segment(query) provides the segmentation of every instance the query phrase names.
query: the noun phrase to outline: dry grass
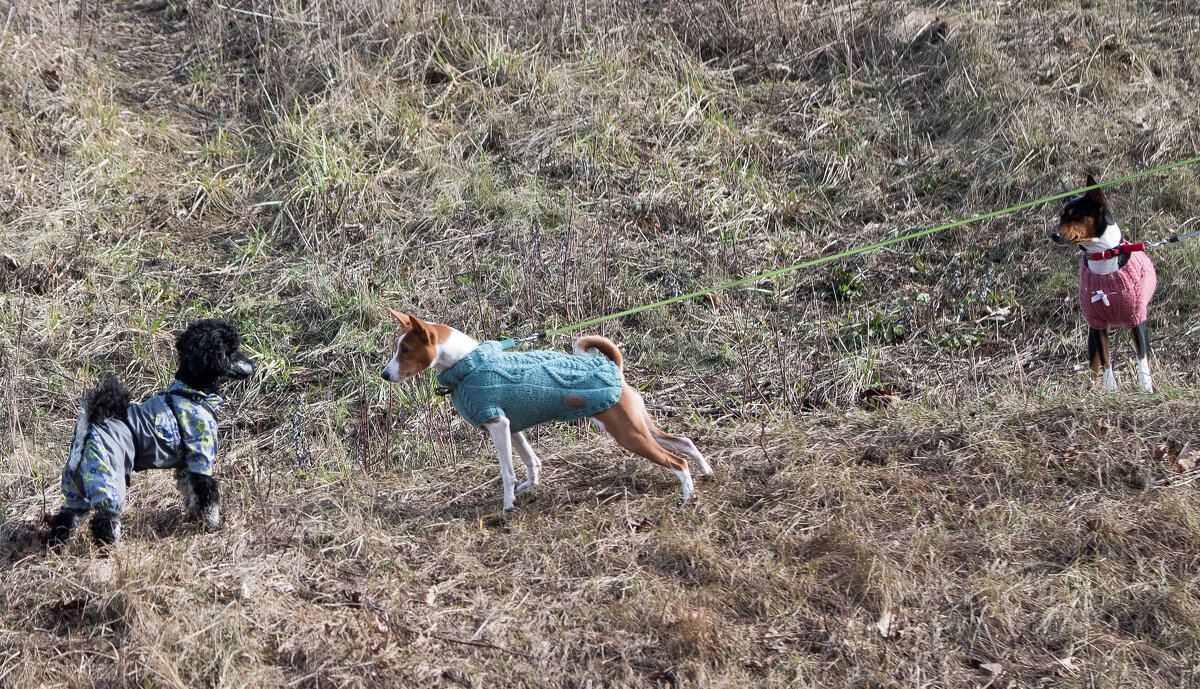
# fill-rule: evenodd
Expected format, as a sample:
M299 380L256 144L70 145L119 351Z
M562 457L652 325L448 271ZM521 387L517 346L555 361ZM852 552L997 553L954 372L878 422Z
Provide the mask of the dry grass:
M675 479L581 427L538 428L546 484L498 521L499 480L487 447L426 384L387 387L377 378L392 336L380 301L493 338L570 322L1054 192L1087 170L1108 178L1195 154L1200 13L1192 3L1060 2L532 2L0 2L0 500L0 686L1195 686L1200 654L1200 502L1179 453L1200 446L1196 387L1198 244L1156 253L1161 283L1152 317L1157 393L1132 394L1128 339L1117 339L1123 392L1098 396L1087 386L1073 256L1045 246L1054 209L1037 208L866 256L605 325L668 427L691 435L717 466L697 505L678 507ZM187 320L211 314L237 320L262 369L223 419L227 528L213 537L182 520L169 476L142 475L133 488L122 549L103 559L79 537L59 555L29 551L27 528L58 502L57 484L79 393L108 370L144 395L165 384L173 369L171 338ZM1152 239L1196 224L1200 169L1184 169L1110 191L1127 235ZM864 390L890 388L876 410L857 405Z

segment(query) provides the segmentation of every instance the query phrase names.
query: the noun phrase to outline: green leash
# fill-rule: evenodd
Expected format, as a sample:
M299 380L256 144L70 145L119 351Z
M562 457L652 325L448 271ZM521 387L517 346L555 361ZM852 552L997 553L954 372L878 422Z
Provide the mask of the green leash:
M999 216L1089 191L1123 183L1143 177L1200 162L1200 155L1191 158L1146 170L1108 181L1053 195L943 225L914 232L872 244L817 258L798 264L758 274L730 282L603 316L597 317L519 338L509 338L501 341L502 349L511 349L518 345L630 315L780 275L878 249L898 243Z

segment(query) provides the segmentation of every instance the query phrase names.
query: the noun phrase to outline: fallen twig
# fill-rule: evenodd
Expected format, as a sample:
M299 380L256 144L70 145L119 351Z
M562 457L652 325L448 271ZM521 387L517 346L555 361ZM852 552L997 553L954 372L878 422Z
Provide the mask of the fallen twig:
M373 611L379 619L383 621L389 630L397 631L412 637L424 637L449 643L490 649L500 651L515 656L533 660L532 656L518 651L514 651L494 644L480 641L468 640L427 632L402 624L393 621L389 613L375 601L367 600L365 604L367 608Z
M215 6L220 9L236 13L270 20L316 27L320 27L321 23L317 22L278 17L253 11L229 7L216 3Z

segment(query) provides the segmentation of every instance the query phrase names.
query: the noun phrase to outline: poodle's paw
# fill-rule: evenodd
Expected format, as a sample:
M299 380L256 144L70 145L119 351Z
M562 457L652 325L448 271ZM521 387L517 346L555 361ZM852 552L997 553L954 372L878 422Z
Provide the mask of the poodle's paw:
M97 545L104 546L118 543L121 537L122 530L120 518L117 514L111 511L102 509L96 512L91 519L90 528L93 540Z
M49 519L44 534L44 542L47 547L56 547L67 541L71 532L78 524L84 515L78 512L67 510L62 510Z
M220 507L219 502L204 506L200 511L199 517L206 531L213 532L220 529L221 523Z
M177 473L177 485L182 495L185 509L191 517L200 520L206 531L219 530L221 522L220 495L218 482L213 477L180 469Z

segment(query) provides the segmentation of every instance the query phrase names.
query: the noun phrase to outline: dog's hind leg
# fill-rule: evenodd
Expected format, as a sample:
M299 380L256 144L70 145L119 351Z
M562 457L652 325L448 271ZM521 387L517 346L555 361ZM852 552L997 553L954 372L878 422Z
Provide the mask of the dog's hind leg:
M49 519L48 532L45 537L45 544L50 547L58 546L69 538L71 532L86 516L89 510L64 508Z
M1115 376L1111 365L1109 336L1106 329L1089 328L1088 349L1089 358L1094 381L1103 372L1105 386L1107 390L1116 390Z
M668 450L680 453L697 462L699 466L701 476L708 476L713 473L712 468L704 457L698 450L692 440L683 436L677 436L666 433L657 427L648 413L646 413L644 419L647 426L656 442Z
M684 501L690 499L694 491L692 477L685 459L666 450L656 439L647 420L647 414L644 403L640 395L628 385L624 385L620 400L617 404L595 415L598 425L611 435L622 447L659 465L670 469L680 479Z
M1137 358L1137 373L1139 387L1146 392L1153 392L1153 387L1148 358L1150 350L1147 321L1142 321L1133 328L1132 332Z
M541 461L528 441L521 432L510 434L513 447L523 460L527 473L527 480L515 487L517 493L539 485Z

